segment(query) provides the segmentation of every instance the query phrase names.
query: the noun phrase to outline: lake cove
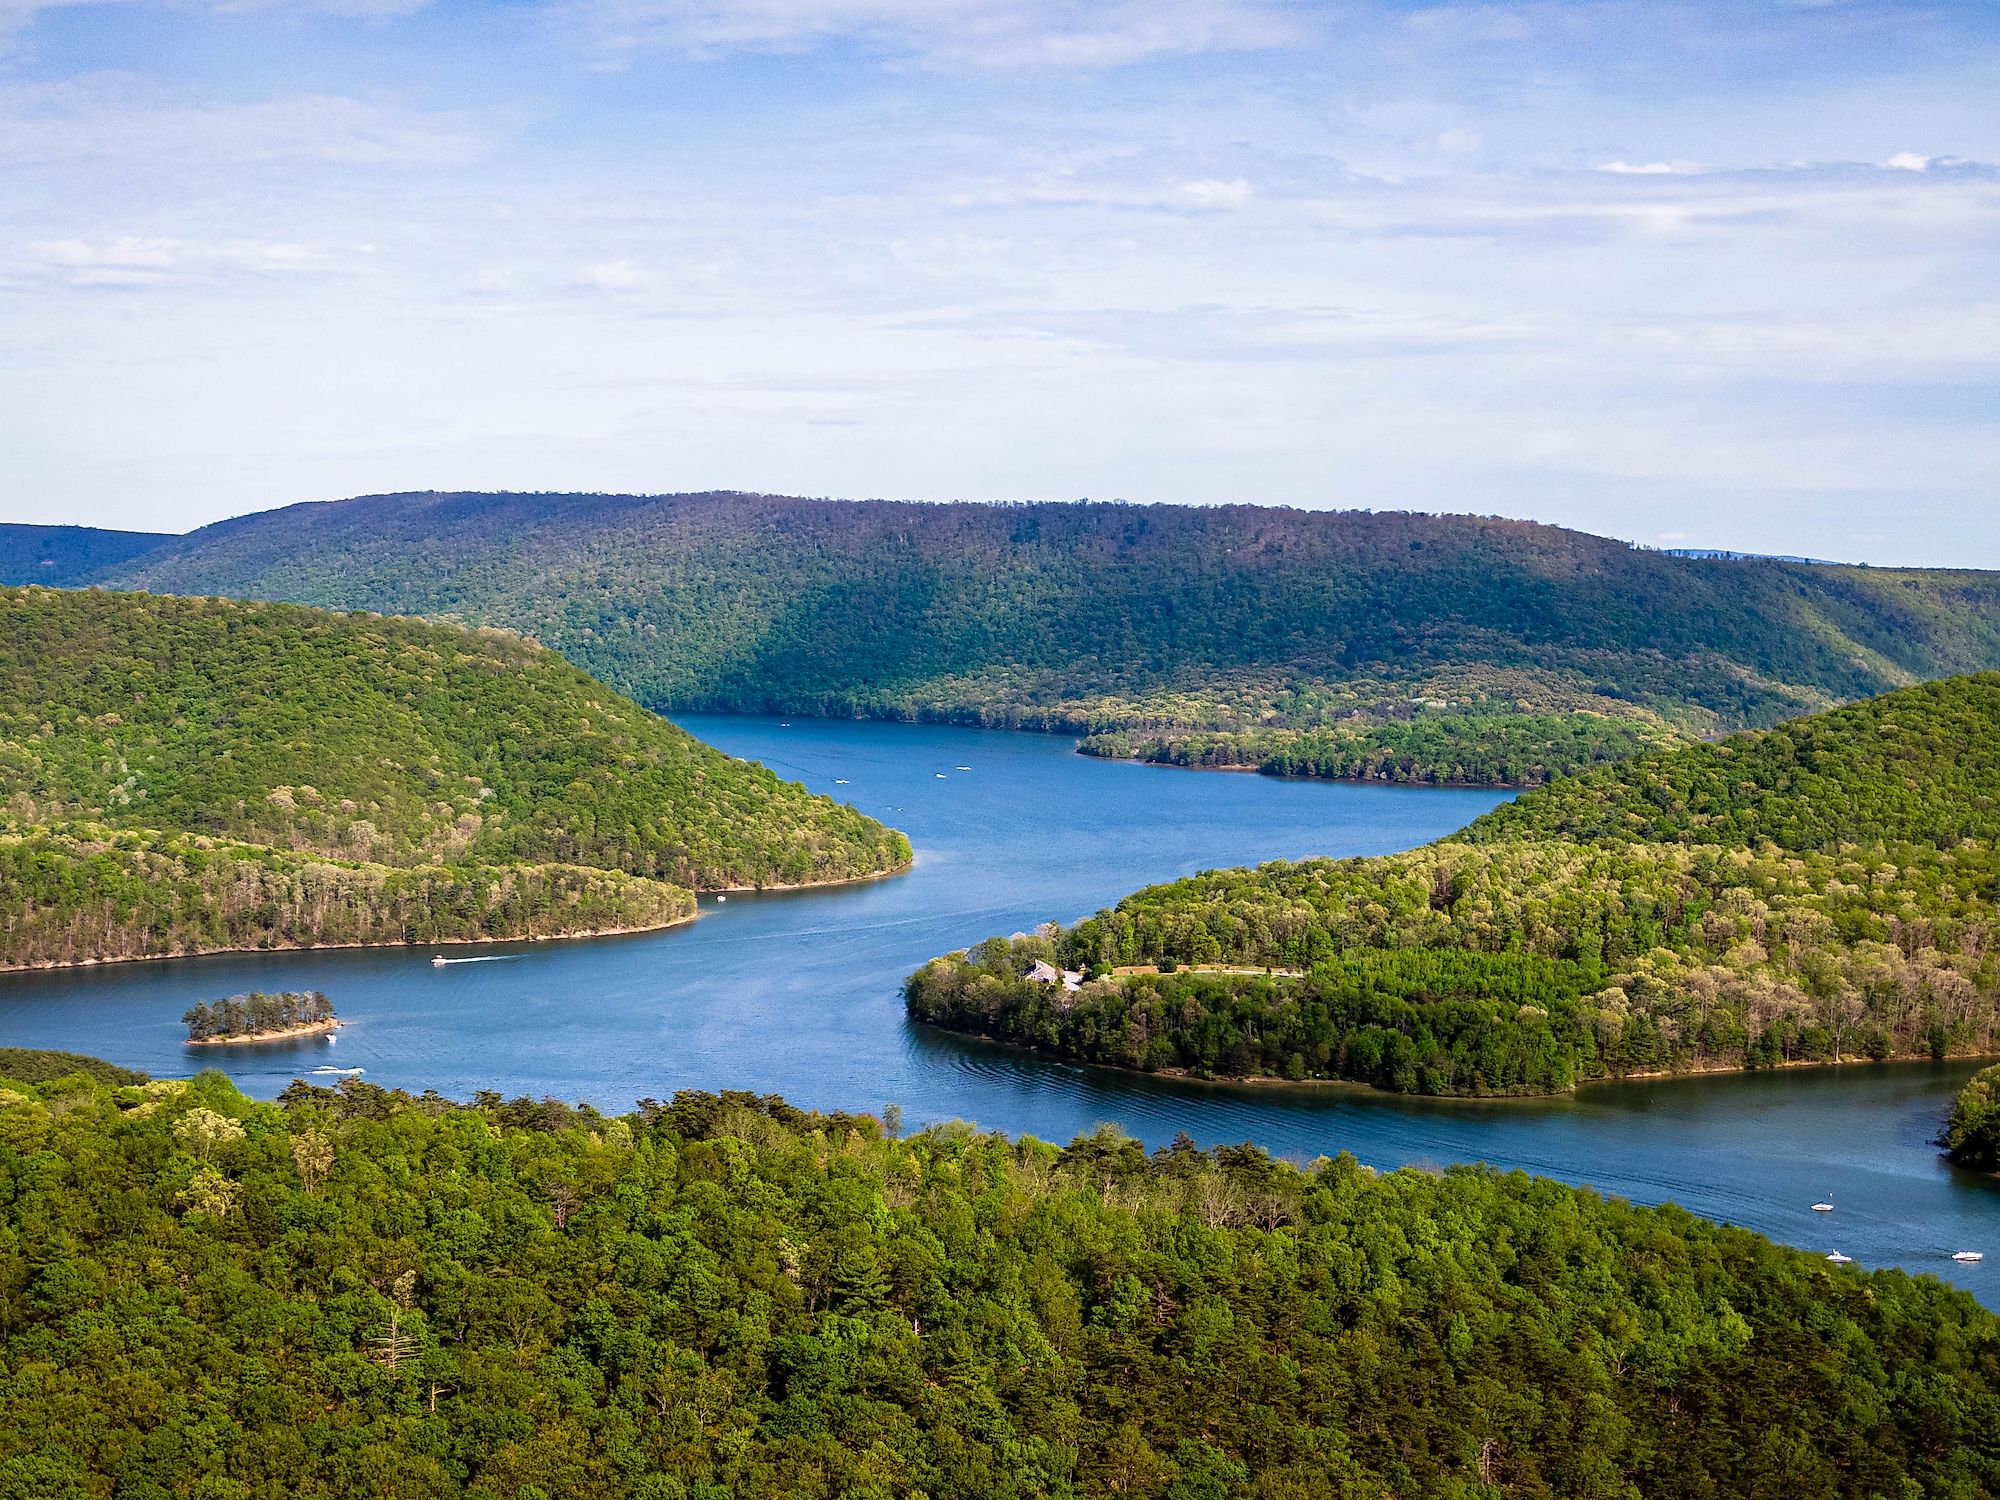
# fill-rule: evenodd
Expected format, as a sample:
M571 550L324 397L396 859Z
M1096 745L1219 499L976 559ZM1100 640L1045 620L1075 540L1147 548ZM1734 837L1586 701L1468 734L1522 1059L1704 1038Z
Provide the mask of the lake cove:
M1068 738L916 725L689 716L679 722L710 743L847 801L910 835L918 857L910 873L856 887L702 900L700 920L685 928L627 937L453 950L495 961L431 966L432 949L365 949L227 956L0 977L0 1045L67 1048L171 1077L215 1065L264 1098L318 1065L365 1066L369 1082L467 1098L478 1088L589 1101L613 1110L684 1087L781 1093L802 1107L868 1109L899 1102L910 1125L953 1117L1060 1141L1109 1120L1156 1146L1184 1129L1203 1144L1250 1139L1295 1158L1347 1150L1377 1167L1483 1159L1649 1202L1667 1200L1807 1248L1937 1274L2000 1306L1982 1267L1952 1264L1955 1249L2000 1250L2000 1188L1945 1165L1929 1142L1974 1064L1865 1066L1598 1085L1570 1098L1486 1103L1419 1100L1348 1088L1210 1085L1087 1069L908 1025L898 988L931 955L1050 919L1073 920L1151 881L1274 857L1391 853L1452 831L1501 800L1499 794L1209 775L1075 756ZM197 999L257 991L324 990L345 1023L336 1038L236 1049L188 1049L182 1015Z

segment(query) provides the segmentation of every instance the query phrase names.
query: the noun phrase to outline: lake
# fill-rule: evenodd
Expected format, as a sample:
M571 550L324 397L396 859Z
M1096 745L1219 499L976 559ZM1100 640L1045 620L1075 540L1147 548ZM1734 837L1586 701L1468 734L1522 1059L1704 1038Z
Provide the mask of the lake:
M0 978L0 1045L68 1048L168 1076L221 1065L250 1093L268 1098L315 1065L363 1066L370 1082L467 1098L476 1088L589 1101L610 1111L684 1087L778 1092L805 1108L868 1110L899 1102L910 1125L951 1118L1059 1141L1109 1120L1154 1146L1184 1129L1204 1144L1250 1140L1297 1159L1346 1150L1377 1166L1483 1160L1747 1225L1787 1243L1937 1274L1981 1294L2000 1271L2000 1190L1943 1163L1928 1141L1972 1064L1872 1066L1598 1086L1559 1101L1425 1102L1341 1086L1246 1087L1171 1081L1086 1069L909 1025L898 994L902 978L932 955L1050 919L1073 920L1144 884L1206 868L1315 853L1362 855L1405 849L1455 829L1502 799L1493 792L1363 786L1155 768L1079 757L1064 737L931 726L694 716L680 721L707 741L846 800L909 833L918 859L907 875L846 888L702 900L702 920L672 932L578 942L446 949L457 962L433 969L429 950L353 950L224 956ZM333 1045L318 1040L198 1053L185 1047L181 1013L193 1002L247 990L324 989L347 1024ZM1945 1257L1961 1247L1994 1251L1994 1270L1958 1267Z

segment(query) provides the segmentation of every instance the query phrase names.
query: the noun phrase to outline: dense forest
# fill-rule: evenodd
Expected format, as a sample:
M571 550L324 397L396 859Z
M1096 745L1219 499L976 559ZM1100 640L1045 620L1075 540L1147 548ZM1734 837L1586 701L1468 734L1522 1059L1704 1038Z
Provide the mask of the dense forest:
M1101 503L998 505L820 501L745 494L654 496L429 493L297 506L211 525L95 575L115 585L404 612L524 630L646 706L922 718L1127 735L1095 746L1179 760L1171 745L1204 735L1194 759L1225 754L1278 771L1423 780L1537 779L1624 752L1635 734L1684 739L1755 727L1927 678L2000 667L2000 576L1670 556L1558 528L1482 517ZM1526 713L1550 718L1499 730L1495 718ZM1428 730L1401 727L1428 712Z
M1983 1069L1971 1078L1956 1097L1953 1109L1938 1142L1956 1164L1988 1173L2000 1171L2000 1065Z
M1837 1269L1745 1231L1486 1168L1376 1173L1345 1156L1299 1168L1246 1146L1200 1150L1185 1137L1151 1154L1108 1126L1063 1148L940 1124L903 1139L868 1116L807 1115L774 1098L685 1092L614 1119L555 1100L414 1098L353 1081L256 1104L210 1074L123 1087L79 1076L0 1082L0 1493L52 1500L183 1495L208 1500L495 1496L556 1500L1125 1494L1169 1500L1522 1496L1590 1500L1916 1496L1964 1500L2000 1493L2000 1321L1931 1277Z
M1643 718L1580 711L1566 714L1422 712L1403 719L1375 718L1316 728L1258 726L1236 730L1112 731L1087 735L1078 746L1085 754L1197 768L1253 768L1275 775L1412 784L1530 786L1683 739L1669 728Z
M1209 873L1142 891L1077 925L987 942L928 964L905 987L913 1017L1102 1064L1220 1076L1354 1079L1401 1092L1480 1095L1551 1092L1609 1075L1853 1059L2000 1054L2000 674L1928 683L1771 730L1652 754L1553 783L1483 817L1459 835L1405 854L1362 860L1312 860ZM1074 994L1029 977L1040 959L1089 974Z
M129 564L133 558L178 538L163 534L100 529L69 525L39 525L12 523L0 525L0 585L43 584L53 586L71 586L93 582L109 569Z
M537 936L660 925L692 915L692 889L792 884L878 873L907 863L908 841L855 811L703 745L544 650L507 633L278 605L35 588L0 591L0 967L245 947Z

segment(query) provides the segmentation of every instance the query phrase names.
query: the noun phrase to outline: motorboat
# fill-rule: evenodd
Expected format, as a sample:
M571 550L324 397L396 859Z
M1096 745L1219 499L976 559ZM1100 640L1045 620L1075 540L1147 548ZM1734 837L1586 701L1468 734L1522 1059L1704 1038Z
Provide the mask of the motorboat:
M442 954L435 955L431 961L433 967L445 967L448 961Z
M1852 1258L1838 1252L1831 1252L1825 1258L1828 1262L1837 1265L1851 1264Z
M1953 1260L1960 1263L1970 1264L1977 1263L1983 1260L1983 1252L1962 1250L1951 1255Z
M1823 1213L1834 1211L1834 1204L1830 1202L1817 1202L1812 1205L1812 1211Z

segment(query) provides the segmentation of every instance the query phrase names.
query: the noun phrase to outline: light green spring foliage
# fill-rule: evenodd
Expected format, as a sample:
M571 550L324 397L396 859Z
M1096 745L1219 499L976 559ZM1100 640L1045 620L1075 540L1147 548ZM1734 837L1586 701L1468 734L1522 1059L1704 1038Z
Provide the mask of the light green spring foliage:
M129 594L0 589L0 962L53 962L263 943L418 941L655 925L691 914L690 888L793 883L877 873L908 861L908 841L855 811L709 748L527 641L506 634L276 605Z
M919 1018L1100 1062L1217 1074L1359 1079L1400 1091L1461 1094L1536 1093L1633 1072L1872 1058L1990 1054L2000 1048L2000 677L1985 675L1924 685L1719 745L1683 747L1555 783L1477 821L1461 835L1406 854L1366 860L1316 860L1210 873L1145 890L1064 932L936 961L909 981L909 1008ZM1128 966L1276 966L1311 972L1301 979L1194 973L1110 975L1071 997L1023 977L1040 956L1101 973Z
M1250 1147L1154 1152L1105 1128L1062 1149L941 1125L892 1142L870 1118L806 1115L773 1098L687 1093L613 1120L551 1100L417 1101L354 1081L256 1105L210 1073L173 1089L117 1090L79 1076L0 1094L0 1492L42 1498L192 1496L205 1500L484 1497L551 1500L1073 1495L1620 1500L1730 1496L1983 1497L2000 1486L2000 1324L1964 1294L1896 1272L1855 1274L1671 1208L1646 1210L1519 1174L1371 1172L1346 1158L1300 1170Z

